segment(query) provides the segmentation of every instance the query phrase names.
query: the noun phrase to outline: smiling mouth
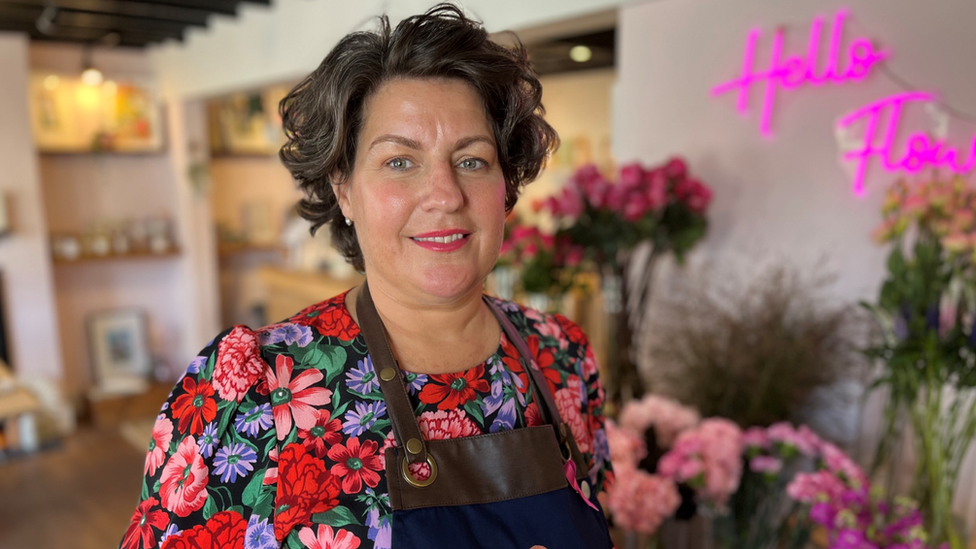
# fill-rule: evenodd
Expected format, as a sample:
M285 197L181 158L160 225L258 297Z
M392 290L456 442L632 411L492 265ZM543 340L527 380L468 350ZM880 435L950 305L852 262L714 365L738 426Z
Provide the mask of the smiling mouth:
M449 243L465 238L471 235L469 234L456 233L451 235L446 236L430 237L421 238L417 237L411 237L412 240L419 242L433 242L440 243L444 244Z

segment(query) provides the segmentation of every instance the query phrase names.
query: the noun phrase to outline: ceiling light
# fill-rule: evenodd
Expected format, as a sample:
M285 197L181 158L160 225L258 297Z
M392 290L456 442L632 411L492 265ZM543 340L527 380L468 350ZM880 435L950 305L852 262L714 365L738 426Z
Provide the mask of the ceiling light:
M590 48L586 46L582 45L578 45L571 48L569 54L570 58L574 61L581 63L589 61L592 57L592 52Z
M81 79L83 83L89 86L99 86L103 81L103 75L99 70L93 67L89 67L84 70L81 75Z
M83 54L83 71L81 75L81 79L84 84L94 87L100 85L103 81L103 75L93 64L91 58L91 48L87 48Z

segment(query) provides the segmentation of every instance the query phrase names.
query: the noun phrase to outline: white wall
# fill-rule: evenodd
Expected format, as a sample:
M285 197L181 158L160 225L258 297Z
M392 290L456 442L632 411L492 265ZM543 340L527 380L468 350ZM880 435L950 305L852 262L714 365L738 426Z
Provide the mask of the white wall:
M375 16L387 12L393 24L404 17L423 12L437 2L430 0L414 0L345 2L340 0L278 0L272 8L241 4L237 18L213 16L207 29L190 31L184 44L171 43L155 48L152 54L159 74L163 75L167 95L171 97L196 97L212 95L302 78L315 68L341 37L352 31L375 28ZM626 3L622 0L466 0L461 3L469 14L482 20L490 32L530 27L600 11Z
M976 41L971 25L976 19L976 5L966 0L921 3L909 0L740 0L736 2L692 1L645 3L620 9L618 82L614 108L614 154L621 164L635 158L653 164L676 152L686 157L692 170L715 189L710 233L695 255L747 274L749 262L774 256L790 259L801 267L822 265L839 276L833 292L843 300L875 299L884 273L885 250L873 244L868 234L880 221L879 205L885 188L895 177L874 168L867 181L868 197L859 200L852 194L850 174L841 165L832 127L841 114L902 90L876 72L866 82L780 93L774 120L775 136L767 141L758 133L759 90L752 90L750 116L744 119L736 113L734 93L713 99L710 88L739 75L746 32L757 26L765 30L756 59L768 57L771 29L785 28L787 53L804 53L810 20L818 14L832 16L835 9L847 5L852 13L845 37L867 35L892 52L891 69L920 86L939 93L958 108L976 114L976 72L971 70ZM976 125L953 120L949 140L968 151ZM967 519L976 514L976 498L962 488L955 503ZM976 457L972 451L960 486L976 484Z
M0 239L0 269L4 277L4 303L11 354L10 359L18 374L48 376L56 379L61 377L61 354L47 235L36 151L31 136L28 114L28 41L26 36L0 33L0 72L3 76L3 84L0 88L0 191L6 195L13 233Z

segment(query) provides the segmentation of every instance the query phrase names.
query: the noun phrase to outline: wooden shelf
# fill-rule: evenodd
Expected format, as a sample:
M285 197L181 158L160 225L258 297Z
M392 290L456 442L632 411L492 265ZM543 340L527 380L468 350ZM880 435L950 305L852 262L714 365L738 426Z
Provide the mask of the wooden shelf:
M109 254L104 256L82 255L75 259L69 259L54 257L53 261L55 265L69 264L92 263L101 263L115 261L126 261L148 259L163 259L176 257L180 255L180 250L176 247L161 253L156 253L147 251L122 254Z
M61 151L47 150L49 151L42 150L38 151L41 158L48 157L56 158L67 157L97 157L101 156L124 157L161 157L168 154L166 150L150 151L133 151L129 152L125 151L111 150L100 151L84 150L73 151L69 150Z
M234 243L225 243L218 244L218 256L225 257L251 253L265 253L269 252L282 253L286 253L286 248L279 244L274 243L270 244Z

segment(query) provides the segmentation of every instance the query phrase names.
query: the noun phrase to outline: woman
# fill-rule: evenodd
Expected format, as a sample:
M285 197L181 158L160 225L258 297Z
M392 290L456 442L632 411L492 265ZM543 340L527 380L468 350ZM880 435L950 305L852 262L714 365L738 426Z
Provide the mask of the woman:
M482 296L482 284L499 254L506 214L514 205L521 185L533 180L558 138L541 116L541 88L521 46L512 51L488 41L485 31L453 6L440 5L391 29L384 17L379 33L355 33L343 39L318 68L282 100L281 113L289 140L280 155L307 195L299 208L315 229L329 223L336 246L368 278L365 284L304 310L284 322L253 331L240 325L218 336L192 364L158 417L146 463L141 500L121 547L356 548L383 547L611 547L596 495L610 478L601 411L603 397L593 357L582 331L568 320Z

